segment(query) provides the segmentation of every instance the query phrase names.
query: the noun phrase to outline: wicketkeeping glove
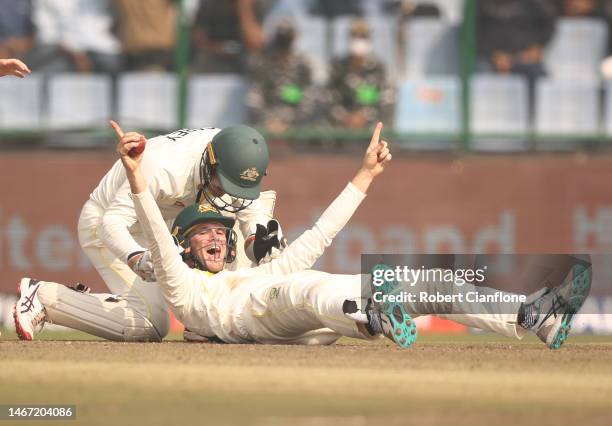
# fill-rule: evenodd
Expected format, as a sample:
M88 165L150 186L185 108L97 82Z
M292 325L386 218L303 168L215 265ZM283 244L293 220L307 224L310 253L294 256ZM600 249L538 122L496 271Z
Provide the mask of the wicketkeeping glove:
M278 221L273 219L269 221L265 227L261 224L257 224L256 231L253 238L246 239L249 244L245 243L245 252L250 259L258 264L265 258L272 254L273 250L278 251L282 250L287 246L287 242L282 233L282 230Z
M156 281L151 252L148 249L141 254L139 259L134 262L130 262L128 257L128 264L135 273L141 278L145 281L152 282ZM137 256L137 253L130 256Z

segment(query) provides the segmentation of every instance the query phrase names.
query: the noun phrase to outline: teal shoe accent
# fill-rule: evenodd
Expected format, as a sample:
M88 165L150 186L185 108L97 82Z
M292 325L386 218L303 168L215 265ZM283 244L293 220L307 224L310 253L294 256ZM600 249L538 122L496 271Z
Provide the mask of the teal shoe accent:
M403 303L379 303L380 314L388 319L388 324L391 329L385 331L385 335L391 339L402 348L408 348L412 346L416 340L418 335L416 324L409 314L405 310ZM397 294L401 288L395 280L386 280L382 285L378 286L372 285L372 292L379 292L385 295ZM377 270L393 270L385 264L378 264L372 269L373 273Z
M561 325L559 329L556 333L550 345L550 349L559 349L566 340L569 335L574 315L580 310L590 291L591 283L591 270L583 265L577 264L572 267L572 286L568 302L568 307L562 318Z
M396 303L389 303L381 309L381 315L385 315L388 319L392 327L391 335L388 335L396 344L402 348L409 348L413 345L417 338L418 334L415 322L406 312L402 304Z

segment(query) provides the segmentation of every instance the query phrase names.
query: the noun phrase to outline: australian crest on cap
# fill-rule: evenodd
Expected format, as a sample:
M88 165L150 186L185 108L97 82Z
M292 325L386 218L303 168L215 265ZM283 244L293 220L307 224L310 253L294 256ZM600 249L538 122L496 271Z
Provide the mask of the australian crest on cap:
M204 213L209 212L218 213L218 210L210 205L208 204L199 204L198 207L198 212L200 213Z
M255 167L251 167L242 172L240 176L243 180L253 181L254 182L259 177L259 173Z

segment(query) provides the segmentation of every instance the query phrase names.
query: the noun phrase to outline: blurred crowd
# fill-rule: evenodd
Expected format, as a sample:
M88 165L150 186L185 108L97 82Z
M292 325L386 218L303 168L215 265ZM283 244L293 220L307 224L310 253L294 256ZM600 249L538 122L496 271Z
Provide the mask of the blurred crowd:
M395 82L390 78L384 62L372 46L372 30L364 16L375 13L401 23L415 17L441 18L443 14L437 1L395 0L186 0L190 25L190 70L194 73L229 73L242 75L250 79L251 88L247 97L252 123L278 132L294 126L320 124L358 129L364 128L385 117L393 103ZM174 71L179 0L0 0L0 58L20 58L38 73L74 72L115 74L126 71ZM612 20L612 0L476 0L477 46L477 71L522 74L532 83L547 72L543 64L544 52L554 33L556 20L560 17L598 17L610 24ZM265 33L265 21L271 15L297 11L331 20L340 16L352 16L348 52L329 61L326 84L314 83L310 59L297 52L296 45L300 35L293 18L278 19L272 32ZM397 52L403 52L404 33L397 32ZM608 60L608 67L612 79L612 60Z
M554 35L556 21L560 17L576 18L593 17L605 19L609 27L612 22L612 2L605 0L489 0L485 1L477 1L477 29L479 71L493 71L499 73L512 73L524 75L533 83L535 79L547 75L543 62L545 49ZM608 51L612 46L612 39L608 43ZM612 30L608 33L612 37Z

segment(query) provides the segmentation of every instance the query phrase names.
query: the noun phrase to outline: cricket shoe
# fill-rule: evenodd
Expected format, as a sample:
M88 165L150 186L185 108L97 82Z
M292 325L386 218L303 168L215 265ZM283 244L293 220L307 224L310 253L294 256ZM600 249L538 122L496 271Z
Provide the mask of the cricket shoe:
M403 304L399 303L386 303L381 306L380 318L382 327L382 331L385 336L393 341L399 346L403 348L408 348L412 346L416 340L417 336L417 330L415 322L405 310Z
M589 267L579 264L575 264L570 272L571 277L558 287L542 289L529 298L533 301L524 303L519 310L518 322L522 327L532 330L551 349L559 349L566 340L569 334L574 316L581 308L589 293L591 284L591 272Z
M381 334L393 341L399 346L403 348L409 348L416 341L417 335L416 325L412 319L406 312L402 304L398 303L375 306L370 298L364 311L360 309L354 300L345 300L342 308L345 315L359 324L363 324L368 335L375 336Z
M45 309L38 297L38 290L43 282L29 278L22 278L17 288L19 298L13 308L13 314L16 332L20 339L29 341L33 340L34 334L40 332L44 326L46 315Z
M373 306L378 310L382 332L385 336L393 341L399 346L403 348L409 348L416 341L417 335L417 330L415 322L406 311L403 303L399 302L382 302ZM401 286L393 279L385 279L381 285L376 286L372 283L372 292L380 292L382 296L396 294L401 290ZM390 267L384 264L378 264L372 270L391 270Z
M405 310L404 305L400 302L385 302L377 303L373 301L370 298L364 310L359 309L356 302L352 300L346 300L343 305L343 310L346 316L354 320L359 323L365 324L366 331L373 335L381 334L393 341L399 346L403 348L408 348L412 346L416 340L418 334L415 322ZM383 283L379 285L371 284L372 295L379 294L379 296L392 295L398 293L401 288L395 280L390 280L384 279ZM377 270L392 270L389 266L382 264L378 264L372 269L373 276ZM384 273L380 275L384 278Z

